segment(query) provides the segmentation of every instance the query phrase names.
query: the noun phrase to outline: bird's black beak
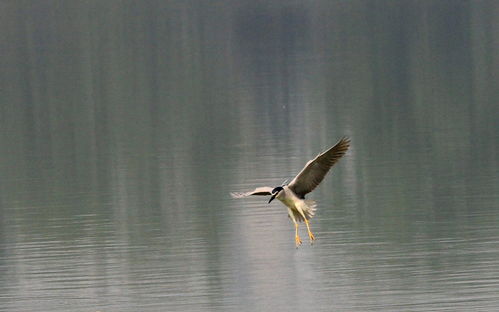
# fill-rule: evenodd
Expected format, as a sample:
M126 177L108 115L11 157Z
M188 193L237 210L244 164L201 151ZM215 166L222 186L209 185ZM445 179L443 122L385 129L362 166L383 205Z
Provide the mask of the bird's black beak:
M276 193L272 195L268 202L269 203L271 203L275 198L277 194L278 193Z

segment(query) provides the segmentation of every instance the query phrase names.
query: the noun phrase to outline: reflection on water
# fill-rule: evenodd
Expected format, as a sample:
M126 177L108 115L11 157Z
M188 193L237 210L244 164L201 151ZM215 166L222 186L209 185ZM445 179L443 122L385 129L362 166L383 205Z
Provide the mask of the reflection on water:
M207 311L280 311L284 310L345 311L426 311L431 310L490 311L499 306L499 211L498 129L497 84L497 10L485 2L373 2L341 3L322 1L311 4L263 4L222 2L196 5L186 2L30 2L1 3L2 89L0 148L0 311ZM308 160L346 134L353 140L351 149L310 197L319 201L318 212L311 224L318 241L294 249L294 229L283 206L260 198L232 201L228 192L248 190L261 185L277 185L296 174Z

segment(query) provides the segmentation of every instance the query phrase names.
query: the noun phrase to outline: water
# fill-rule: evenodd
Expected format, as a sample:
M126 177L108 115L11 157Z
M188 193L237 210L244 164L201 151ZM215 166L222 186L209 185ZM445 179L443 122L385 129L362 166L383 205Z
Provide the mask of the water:
M0 187L0 311L430 311L491 311L499 308L499 167L498 84L497 5L493 2L390 2L274 2L270 4L247 2L126 2L8 1L0 3L1 28ZM267 204L265 198L231 199L228 192L249 190L262 185L276 186L295 175L308 160L344 136L350 136L353 147L309 197L318 201L318 211L311 224L318 241L310 247L303 225L300 229L304 243L298 250L294 246L294 229L281 203Z

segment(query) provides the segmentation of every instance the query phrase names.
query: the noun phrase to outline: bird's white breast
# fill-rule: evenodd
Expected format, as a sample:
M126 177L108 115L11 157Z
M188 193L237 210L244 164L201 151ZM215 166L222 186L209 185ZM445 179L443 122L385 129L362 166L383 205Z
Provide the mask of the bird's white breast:
M286 185L283 190L276 197L285 205L290 208L294 210L296 210L296 205L300 203L302 200L295 195Z

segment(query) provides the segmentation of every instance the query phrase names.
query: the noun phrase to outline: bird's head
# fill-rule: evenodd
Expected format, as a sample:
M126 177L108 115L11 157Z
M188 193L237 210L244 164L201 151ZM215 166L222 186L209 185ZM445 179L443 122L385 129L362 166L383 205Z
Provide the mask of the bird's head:
M271 198L270 198L268 203L272 202L281 191L283 191L283 187L282 186L278 186L274 188L271 192Z

